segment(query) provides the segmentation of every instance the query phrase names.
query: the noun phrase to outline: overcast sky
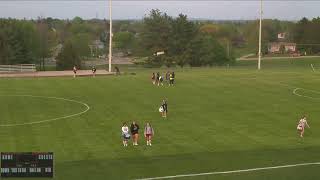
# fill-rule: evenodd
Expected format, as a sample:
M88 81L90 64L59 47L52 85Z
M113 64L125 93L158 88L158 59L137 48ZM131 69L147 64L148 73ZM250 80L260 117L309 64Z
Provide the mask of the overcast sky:
M157 8L164 12L167 12L169 15L176 16L180 13L187 14L189 18L229 19L237 19L241 20L258 18L259 10L259 1L217 1L213 0L201 1L181 1L152 1L148 0L140 1L127 1L113 0L113 17L116 19L140 19L152 9ZM65 19L67 18L71 19L76 16L79 16L86 19L98 17L99 18L108 18L109 9L108 8L108 1L66 1L62 0L56 1L36 1L0 0L0 17L27 18L27 19L36 18L39 16L61 18ZM274 18L286 20L297 20L303 17L313 18L314 17L320 16L320 1L282 1L264 1L264 18Z

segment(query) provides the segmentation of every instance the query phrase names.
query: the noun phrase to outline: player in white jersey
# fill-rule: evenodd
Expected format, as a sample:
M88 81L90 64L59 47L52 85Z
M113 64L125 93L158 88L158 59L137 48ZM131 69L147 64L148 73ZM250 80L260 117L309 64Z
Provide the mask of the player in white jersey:
M126 123L124 123L121 129L122 133L123 141L123 146L128 146L128 141L130 138L129 128Z
M151 142L152 140L153 134L154 136L154 131L150 123L146 123L146 125L144 131L144 135L146 139L147 143L147 146L152 146Z
M77 72L77 67L75 65L73 68L74 76L73 76L75 79Z
M303 137L304 131L305 130L305 126L307 126L309 129L310 127L308 124L305 116L303 116L299 121L297 128L297 129L300 133L300 137Z

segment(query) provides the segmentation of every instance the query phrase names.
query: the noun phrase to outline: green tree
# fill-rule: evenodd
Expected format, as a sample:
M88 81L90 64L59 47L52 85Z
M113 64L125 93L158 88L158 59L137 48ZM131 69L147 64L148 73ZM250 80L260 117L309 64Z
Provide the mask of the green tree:
M39 45L38 53L39 57L40 68L41 70L45 70L45 58L49 57L49 46L48 41L49 43L48 30L48 25L46 24L44 19L39 18L37 24L37 29Z
M306 19L308 18L302 18L299 22L295 24L295 26L292 31L294 43L295 42L301 45L298 46L298 50L303 52L307 52L307 54L313 54L320 53L320 45L319 47L320 41L320 35L318 31L320 28L320 18L318 17L319 18L314 18L311 20Z
M57 70L71 70L75 65L77 68L81 68L81 60L77 51L71 41L66 41L61 51L56 59L57 59L56 64L57 66Z
M219 44L217 40L215 40L212 36L205 34L200 33L200 34L193 39L188 48L187 55L188 61L191 66L205 66L210 65L208 66L217 65L221 65L225 64L233 62L232 61L232 59L227 57L226 52L226 50Z
M6 34L2 31L4 30L0 30L0 64L11 64L11 60L13 56L13 52L12 52L10 44L9 45L8 40Z
M17 20L11 19L5 20L1 19L0 24L1 34L3 41L1 44L1 50L3 54L1 55L3 60L1 61L11 64L31 63L35 63L39 56L38 51L39 45L37 40L38 36L35 26L32 22L23 20Z
M149 15L143 19L144 25L142 32L141 33L142 42L141 40L141 46L149 51L150 55L155 53L159 51L163 51L167 52L169 48L170 39L171 27L171 17L157 9L156 10L152 9Z
M167 58L170 60L166 63L168 67L169 66L176 62L179 66L183 67L187 62L186 57L186 50L189 44L195 36L197 30L195 26L192 22L188 21L187 16L182 14L178 14L180 15L175 19L173 19L171 25L172 25L172 29L170 37L170 46L167 54L173 58Z
M134 42L134 34L130 32L119 32L114 34L113 41L115 46L114 47L118 49L124 53L128 53L133 48Z
M91 38L90 34L86 33L79 33L77 34L72 36L70 40L71 40L72 43L75 50L77 51L79 56L83 58L85 57L89 57L90 55L90 50L89 45L91 42Z

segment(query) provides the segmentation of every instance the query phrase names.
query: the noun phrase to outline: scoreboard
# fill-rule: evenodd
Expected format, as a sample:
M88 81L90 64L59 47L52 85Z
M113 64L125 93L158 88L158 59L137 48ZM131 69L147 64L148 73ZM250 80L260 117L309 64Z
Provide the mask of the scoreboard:
M53 152L1 152L1 177L53 177L54 172L53 165Z

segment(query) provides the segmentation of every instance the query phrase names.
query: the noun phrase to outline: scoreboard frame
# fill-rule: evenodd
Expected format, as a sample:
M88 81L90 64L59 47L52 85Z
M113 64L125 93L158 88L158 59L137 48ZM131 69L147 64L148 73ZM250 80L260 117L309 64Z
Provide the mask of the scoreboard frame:
M1 168L0 170L1 178L12 177L46 177L53 178L54 174L54 156L53 152L1 152L0 161L1 159Z

